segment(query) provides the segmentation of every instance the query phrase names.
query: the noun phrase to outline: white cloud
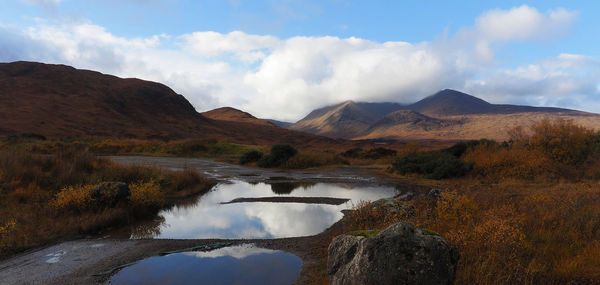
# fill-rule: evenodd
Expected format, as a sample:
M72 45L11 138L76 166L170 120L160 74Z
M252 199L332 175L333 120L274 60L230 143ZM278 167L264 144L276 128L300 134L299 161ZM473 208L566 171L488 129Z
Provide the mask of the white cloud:
M316 37L295 37L283 39L267 35L253 35L238 31L224 34L210 31L176 35L157 35L140 38L120 37L97 25L85 23L39 21L31 27L23 28L0 26L0 61L29 60L73 65L78 68L91 69L124 77L134 77L162 82L184 95L200 111L223 106L230 106L246 110L257 116L288 120L297 120L315 108L345 100L413 102L442 88L457 88L490 97L507 98L533 98L542 103L548 95L560 99L572 93L583 94L598 94L598 81L596 59L578 55L562 54L556 58L510 70L494 71L495 42L544 40L558 37L566 32L576 16L575 12L557 9L542 13L527 5L507 10L493 10L481 15L473 27L463 29L452 38L420 43L412 43L396 41L380 43L358 38ZM481 78L481 74L493 74L487 78Z
M562 104L567 104L571 107L585 107L589 110L590 105L582 106L578 103L587 101L596 102L600 97L600 93L597 86L600 81L600 60L589 56L570 54L560 54L559 56L536 63L511 69L499 70L487 78L478 80L468 80L465 86L468 91L498 103L520 102L524 103L548 106L556 106Z
M196 54L207 57L218 56L224 54L231 54L244 61L253 62L261 59L265 57L265 53L279 44L280 40L277 37L269 36L249 35L239 31L234 31L227 34L223 34L209 31L210 32L196 32L179 37L183 40L182 46Z
M571 11L561 8L550 10L544 14L532 7L524 5L507 10L492 10L485 13L481 16L477 18L475 28L485 40L490 41L530 40L531 39L551 39L563 35L570 27L578 12Z

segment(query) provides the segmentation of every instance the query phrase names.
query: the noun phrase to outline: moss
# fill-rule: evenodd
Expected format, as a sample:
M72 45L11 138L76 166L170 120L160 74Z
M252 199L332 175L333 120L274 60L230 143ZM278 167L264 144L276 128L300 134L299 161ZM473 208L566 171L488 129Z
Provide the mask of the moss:
M382 231L379 229L373 229L371 230L358 230L347 232L346 234L350 235L357 236L371 237L376 235L380 233Z
M428 235L441 236L440 234L432 230L426 228L422 228L422 231L426 234Z

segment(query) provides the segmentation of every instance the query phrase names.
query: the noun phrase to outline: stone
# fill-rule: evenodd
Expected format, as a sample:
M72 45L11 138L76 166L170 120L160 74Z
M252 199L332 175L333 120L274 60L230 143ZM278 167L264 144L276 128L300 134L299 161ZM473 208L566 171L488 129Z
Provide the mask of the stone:
M128 184L123 182L102 182L95 186L91 193L91 197L95 200L101 205L114 205L121 201L125 201L130 195L130 190Z
M328 249L328 273L331 278L331 284L443 284L453 284L459 255L457 248L449 243L440 236L430 231L420 229L409 223L397 223L371 237L348 235L342 235L334 238Z

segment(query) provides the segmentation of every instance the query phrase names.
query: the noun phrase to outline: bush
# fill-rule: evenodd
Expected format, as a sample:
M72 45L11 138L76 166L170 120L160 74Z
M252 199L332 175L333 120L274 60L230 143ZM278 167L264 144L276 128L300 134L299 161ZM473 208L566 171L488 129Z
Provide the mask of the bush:
M361 157L364 153L364 150L361 148L352 148L354 149L350 149L340 154L343 156L349 158L357 158Z
M292 157L297 154L297 150L291 146L286 144L279 145L274 145L271 149L270 154L262 157L257 163L257 166L267 168L280 166L286 162Z
M432 179L442 179L462 176L469 172L472 168L473 164L465 162L450 154L445 152L428 152L430 153L408 155L397 159L392 165L392 169L402 174L412 173L423 174Z
M527 138L528 142L531 147L541 149L553 160L560 163L571 165L577 165L584 162L595 152L597 152L600 144L600 137L593 130L580 126L574 124L572 120L564 120L560 119L553 122L548 120L544 120L532 127L533 134Z
M395 156L398 154L395 150L379 147L368 150L364 150L361 148L356 148L350 149L340 154L343 156L349 158L373 159L379 159L384 157Z
M263 157L263 153L259 151L255 150L250 150L252 151L245 152L240 158L239 163L241 164L245 164L258 161Z
M62 188L60 192L56 194L55 199L50 203L53 207L59 210L72 210L82 212L90 208L93 203L92 192L94 188L94 185L82 185L78 186L70 186Z
M450 147L443 150L442 151L452 155L458 158L460 158L467 150L472 149L480 145L486 146L491 145L499 145L496 141L484 139L480 139L482 140L472 140L464 142L460 142Z
M396 156L397 152L395 150L379 147L372 149L368 150L364 156L365 158L370 159L377 159L385 157L394 156Z
M131 193L129 199L131 204L134 209L157 209L165 203L165 199L164 194L160 190L160 186L152 180L148 182L143 182L141 181L130 185Z

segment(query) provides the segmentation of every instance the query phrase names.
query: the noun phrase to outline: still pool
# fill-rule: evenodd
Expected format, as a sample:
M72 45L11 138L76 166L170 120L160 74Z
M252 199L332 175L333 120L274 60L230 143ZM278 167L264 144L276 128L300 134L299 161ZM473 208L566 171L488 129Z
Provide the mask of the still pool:
M304 183L300 184L288 183L262 183L252 184L240 181L218 184L209 192L192 202L161 211L153 221L137 225L128 231L130 238L202 239L211 238L237 239L242 238L277 238L315 235L325 230L343 217L342 210L351 208L361 201L372 201L393 196L397 193L393 187L379 186L367 184L358 184ZM238 198L257 198L260 197L324 197L349 199L340 205L293 202L251 202L224 204Z
M238 246L226 247L207 252L186 252L148 258L121 270L110 279L110 284L291 284L298 278L302 263L301 259L287 252L259 248L248 244Z

